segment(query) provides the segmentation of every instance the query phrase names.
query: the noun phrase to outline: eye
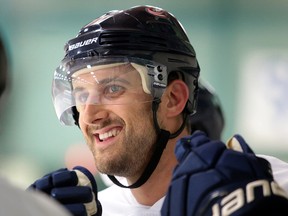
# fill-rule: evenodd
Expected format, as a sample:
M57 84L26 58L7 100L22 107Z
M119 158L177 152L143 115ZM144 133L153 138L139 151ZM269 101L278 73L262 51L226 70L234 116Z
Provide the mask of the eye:
M108 87L107 85L104 91L105 96L110 98L115 97L117 97L123 94L125 90L125 88L119 85L109 85Z
M81 104L85 104L87 101L89 94L87 92L79 93L79 92L74 95L76 102L76 103Z
M109 93L116 93L124 89L123 88L123 87L116 85L112 85L114 86L110 86L108 89Z

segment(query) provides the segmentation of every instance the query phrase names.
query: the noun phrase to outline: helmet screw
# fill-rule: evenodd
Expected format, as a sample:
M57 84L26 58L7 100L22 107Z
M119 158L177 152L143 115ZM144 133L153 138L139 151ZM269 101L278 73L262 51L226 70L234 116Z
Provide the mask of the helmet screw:
M163 75L162 74L158 74L158 77L157 75L158 80L162 81L163 79Z
M162 72L163 70L161 66L157 66L157 70L158 72Z

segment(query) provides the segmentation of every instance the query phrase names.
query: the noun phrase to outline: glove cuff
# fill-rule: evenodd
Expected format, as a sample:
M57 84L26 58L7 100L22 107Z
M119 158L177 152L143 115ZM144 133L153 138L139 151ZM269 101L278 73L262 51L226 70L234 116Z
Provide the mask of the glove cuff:
M286 208L288 195L286 193L275 181L272 181L265 179L256 180L256 181L248 182L237 182L224 187L219 188L215 191L211 192L203 201L199 206L201 206L195 215L199 215L203 216L210 215L234 215L232 216L241 215L255 215L250 212L264 213L260 215L265 215L264 207L263 203L266 203L268 199L270 203L271 202L284 200L281 202L285 203L284 209ZM271 208L271 203L269 205ZM275 206L279 206L278 204Z

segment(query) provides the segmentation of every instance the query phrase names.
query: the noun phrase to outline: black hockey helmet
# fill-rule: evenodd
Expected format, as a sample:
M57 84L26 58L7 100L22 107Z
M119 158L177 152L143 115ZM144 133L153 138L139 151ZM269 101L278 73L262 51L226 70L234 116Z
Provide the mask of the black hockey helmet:
M168 12L160 8L151 6L139 6L124 10L119 10L111 11L96 19L83 27L75 38L71 40L66 44L65 49L66 54L60 66L55 70L52 91L54 106L58 117L61 122L68 125L78 124L78 114L75 108L78 99L74 95L72 83L77 80L78 84L81 81L88 83L87 78L92 76L97 79L96 71L110 68L114 74L118 67L126 67L130 71L137 71L141 77L142 85L141 89L148 94L151 94L151 100L160 99L167 85L169 75L173 72L179 74L189 87L190 93L189 99L186 110L188 114L194 113L196 109L196 97L199 73L200 69L196 57L195 51L191 45L184 29L174 16ZM113 101L103 100L92 103L113 103ZM102 93L98 93L97 98L102 97Z

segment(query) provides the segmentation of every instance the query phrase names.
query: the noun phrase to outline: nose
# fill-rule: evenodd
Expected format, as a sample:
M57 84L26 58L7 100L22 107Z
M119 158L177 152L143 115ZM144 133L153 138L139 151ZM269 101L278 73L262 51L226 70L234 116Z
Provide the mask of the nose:
M104 105L101 105L87 104L84 109L81 110L79 114L80 121L82 120L85 124L90 125L96 124L97 123L102 120L107 118L108 116L108 112L105 108L104 110Z

